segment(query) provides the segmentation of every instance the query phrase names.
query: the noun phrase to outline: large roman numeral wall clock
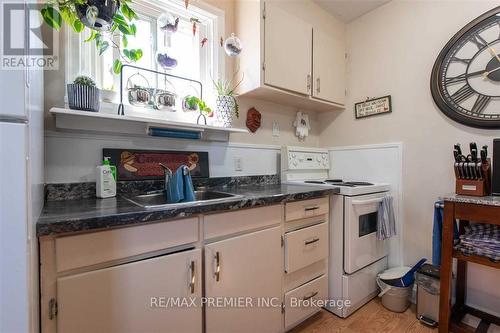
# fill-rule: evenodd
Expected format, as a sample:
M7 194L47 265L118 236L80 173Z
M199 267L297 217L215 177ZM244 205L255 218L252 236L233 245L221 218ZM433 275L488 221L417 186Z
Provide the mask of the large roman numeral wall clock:
M462 29L448 42L440 53L433 67L431 79L431 91L434 101L443 113L456 121L469 126L481 128L500 128L500 6L499 6L477 18Z

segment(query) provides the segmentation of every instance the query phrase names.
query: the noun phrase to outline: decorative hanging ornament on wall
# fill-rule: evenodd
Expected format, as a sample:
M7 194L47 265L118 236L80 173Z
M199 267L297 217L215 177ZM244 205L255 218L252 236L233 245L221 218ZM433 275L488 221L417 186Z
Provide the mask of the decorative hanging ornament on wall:
M308 115L299 111L300 112L297 112L296 118L293 124L293 125L296 129L295 134L301 141L305 140L309 133L310 128L311 129Z
M178 17L174 18L173 14L167 13L162 13L158 18L158 25L160 29L160 30L168 34L172 34L176 32L178 28L179 21Z
M233 33L232 32L231 36L226 39L224 43L224 49L227 55L231 57L234 57L239 55L242 51L242 44L239 38Z
M461 29L445 46L438 56L433 68L431 78L431 93L436 104L445 115L458 122L473 127L495 129L500 129L500 6L480 16Z
M192 24L192 30L193 36L195 36L197 31L197 24L199 24L202 22L197 18L192 17L191 16L190 21Z
M246 125L249 130L254 134L261 125L261 113L258 111L253 107L248 110L247 115Z

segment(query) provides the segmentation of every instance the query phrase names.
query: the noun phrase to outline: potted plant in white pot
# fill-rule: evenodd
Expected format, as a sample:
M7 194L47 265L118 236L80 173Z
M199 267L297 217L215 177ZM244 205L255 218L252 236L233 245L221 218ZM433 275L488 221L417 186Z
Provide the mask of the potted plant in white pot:
M90 78L86 76L78 76L73 83L67 85L68 98L68 102L70 109L98 112L100 105L100 90L96 86L95 82Z
M212 80L216 90L217 94L215 114L215 118L216 122L219 126L226 127L231 127L235 116L239 119L239 106L234 94L235 89L242 83L244 77L242 77L235 85L234 82L237 75L238 71L236 71L230 80L220 79L216 81Z

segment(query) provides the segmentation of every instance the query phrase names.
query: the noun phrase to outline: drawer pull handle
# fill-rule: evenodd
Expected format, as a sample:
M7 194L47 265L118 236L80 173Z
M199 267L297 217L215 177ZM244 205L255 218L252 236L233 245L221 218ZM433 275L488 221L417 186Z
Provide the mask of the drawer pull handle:
M220 264L220 253L217 251L215 255L216 267L214 275L217 282L218 281L220 280L220 269L221 271Z
M321 239L317 237L314 238L309 240L304 241L304 243L305 245L309 245L317 242Z
M190 265L191 279L189 285L190 290L191 294L194 294L195 290L195 283L196 279L195 274L195 262L193 261L191 261Z
M303 302L304 301L308 300L312 298L318 294L318 291L316 291L314 292L308 296L304 296L303 298Z
M316 206L312 207L307 207L303 210L308 211L312 211L316 210L320 208L319 206Z

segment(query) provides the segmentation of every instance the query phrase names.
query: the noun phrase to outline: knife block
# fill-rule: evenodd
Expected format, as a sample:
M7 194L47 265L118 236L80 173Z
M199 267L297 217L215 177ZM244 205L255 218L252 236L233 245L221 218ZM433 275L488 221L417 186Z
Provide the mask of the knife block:
M491 192L491 162L488 158L486 163L482 166L483 175L485 175L484 179L464 179L456 177L456 194L462 195L475 196L488 196Z

